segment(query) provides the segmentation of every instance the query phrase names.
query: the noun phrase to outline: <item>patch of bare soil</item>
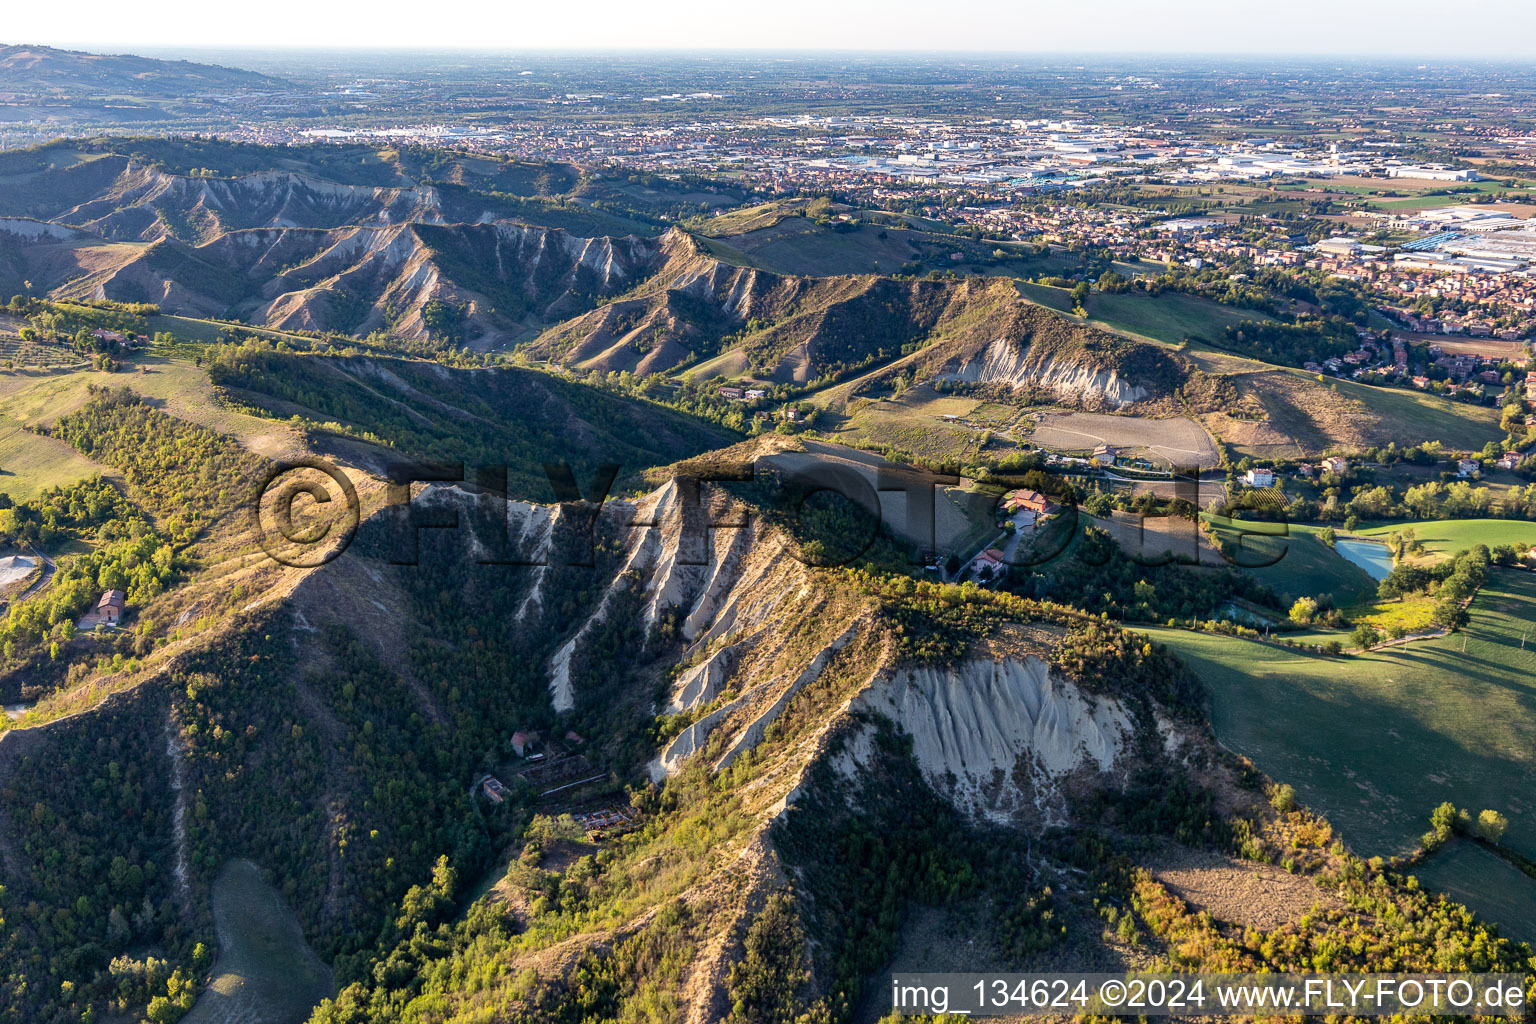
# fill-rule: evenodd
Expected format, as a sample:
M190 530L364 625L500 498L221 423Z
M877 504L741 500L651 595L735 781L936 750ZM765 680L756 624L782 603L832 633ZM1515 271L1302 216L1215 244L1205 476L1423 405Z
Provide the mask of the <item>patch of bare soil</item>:
M1101 443L1146 454L1158 461L1172 465L1212 467L1219 463L1219 455L1209 434L1197 422L1182 416L1159 418L1079 412L1075 413L1047 411L1039 414L1031 439L1040 446L1064 450L1089 450Z
M1006 957L993 943L991 923L996 907L967 904L951 909L922 906L913 909L902 928L896 951L888 965L876 974L854 1017L857 1024L873 1024L892 1010L888 977L914 973L1028 972L1045 974L1094 972L1117 973L1153 969L1163 951L1158 941L1148 942L1144 933L1135 945L1120 940L1081 894L1067 894L1058 889L1056 918L1067 928L1060 942L1042 952L1031 955L1021 962ZM1016 1017L1007 1015L988 1019L1000 1023L1018 1020L1039 1024L1072 1018L1047 1016Z
M1268 930L1298 919L1315 908L1341 908L1345 905L1334 895L1318 887L1310 877L1290 874L1279 867L1246 863L1216 852L1169 846L1151 858L1147 866L1155 878L1197 911L1209 911L1217 920Z
M1240 419L1220 412L1205 415L1206 424L1226 442L1244 451L1263 452L1267 455L1280 456L1299 456L1305 449L1290 436L1272 426L1265 420ZM1284 449L1280 453L1273 449Z

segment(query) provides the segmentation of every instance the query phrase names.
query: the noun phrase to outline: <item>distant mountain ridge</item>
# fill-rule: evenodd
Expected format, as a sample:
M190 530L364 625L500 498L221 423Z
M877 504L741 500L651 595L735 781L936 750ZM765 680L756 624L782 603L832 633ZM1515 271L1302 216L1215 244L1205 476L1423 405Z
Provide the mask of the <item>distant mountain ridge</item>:
M616 207L610 199L625 188L567 165L464 158L443 153L328 146L271 149L189 140L111 140L74 145L58 144L0 154L0 220L14 244L0 256L0 289L159 304L169 312L242 319L271 327L364 334L379 329L418 339L433 333L422 313L428 303L442 303L452 326L437 331L487 348L525 337L638 285L662 262L648 211ZM668 203L666 194L650 191L654 202Z
M444 153L341 146L266 148L183 140L103 142L0 154L0 220L16 243L0 256L0 294L34 289L59 297L153 303L170 312L280 329L451 341L484 351L526 343L530 356L583 371L750 378L797 386L862 381L855 390L880 389L902 371L1012 390L1039 388L1080 407L1121 408L1169 400L1182 383L1183 369L1172 355L1106 334L1025 301L1007 279L792 273L769 270L676 226L679 212L696 203L636 209L632 183L605 173Z
M252 71L183 61L170 61L133 55L106 55L31 45L0 46L0 93L29 96L73 94L116 94L170 98L203 91L229 89L277 91L290 87L285 81Z
M779 274L717 261L690 234L673 230L660 240L668 259L643 286L548 330L528 347L531 354L583 370L645 374L678 371L802 384L858 376L874 387L903 370L1014 390L1035 386L1077 406L1115 408L1167 399L1178 390L1186 372L1175 357L1158 349L1112 336L1024 301L1007 279L906 279L867 275L816 277Z
M584 239L563 231L499 220L491 223L443 225L421 223L333 228L258 228L229 232L195 248L168 237L62 289L66 294L156 304L193 315L239 315L251 322L277 328L362 333L384 328L406 337L424 337L431 331L423 317L424 306L436 300L458 309L469 337L496 336L530 316L543 323L579 312L594 301L626 289L652 265L654 246L636 237Z

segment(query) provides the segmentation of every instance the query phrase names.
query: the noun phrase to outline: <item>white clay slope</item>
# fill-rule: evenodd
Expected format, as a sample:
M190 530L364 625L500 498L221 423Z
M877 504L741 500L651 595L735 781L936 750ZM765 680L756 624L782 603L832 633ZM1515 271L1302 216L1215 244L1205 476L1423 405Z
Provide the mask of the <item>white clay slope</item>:
M1115 406L1130 404L1147 397L1148 391L1121 378L1115 371L1065 362L1051 357L1030 359L1030 348L999 338L990 344L976 357L965 362L953 376L961 380L985 383L1004 383L1015 389L1032 384L1049 389L1065 397L1096 398Z
M1099 698L1090 703L1076 686L1053 675L1046 661L1032 657L999 661L973 660L954 667L910 667L899 670L889 681L870 688L855 703L894 719L913 739L913 753L926 778L965 811L1003 822L1030 804L1039 812L1061 777L1078 770L1109 771L1135 729L1125 709L1115 700Z

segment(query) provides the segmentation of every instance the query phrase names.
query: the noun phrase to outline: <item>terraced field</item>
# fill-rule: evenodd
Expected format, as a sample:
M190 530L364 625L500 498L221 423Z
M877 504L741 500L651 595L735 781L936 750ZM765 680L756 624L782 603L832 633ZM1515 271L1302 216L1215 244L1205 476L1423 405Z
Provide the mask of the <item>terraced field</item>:
M1020 411L1010 406L964 397L941 395L927 385L914 388L894 399L861 401L851 408L851 414L837 431L838 440L852 445L871 444L888 446L920 456L938 459L964 459L981 451L983 434L989 430L999 435L1020 416ZM945 415L957 417L955 421L945 421Z
M17 337L0 334L0 366L19 368L36 367L43 368L73 365L81 362L80 357L67 346L39 341L24 341Z

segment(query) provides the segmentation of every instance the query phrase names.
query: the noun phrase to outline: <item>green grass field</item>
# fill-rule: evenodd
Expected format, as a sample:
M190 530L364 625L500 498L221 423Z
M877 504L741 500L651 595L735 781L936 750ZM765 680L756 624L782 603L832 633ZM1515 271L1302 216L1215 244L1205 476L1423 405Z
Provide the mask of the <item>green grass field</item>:
M767 269L747 253L733 245L725 239L696 234L692 236L702 249L711 256L729 265L763 269Z
M296 1024L307 1019L316 1004L335 993L331 972L306 944L298 920L278 891L264 881L259 868L248 861L235 861L225 866L213 885L212 905L220 949L210 984L184 1019L185 1024Z
M1482 917L1498 923L1503 934L1518 940L1536 942L1536 881L1494 854L1471 841L1459 839L1450 843L1413 872L1423 886L1442 893L1468 907Z
M739 349L731 349L716 356L696 364L682 371L679 376L690 379L699 378L722 377L738 378L746 374L750 367L748 355Z
M232 329L227 325L201 319L170 314L160 314L149 318L149 330L152 334L162 332L170 333L179 343L213 344L217 339L221 331ZM288 340L300 347L307 347L313 343L311 339L284 331L267 328L241 325L234 329L241 335L253 335L275 341Z
M1087 310L1090 320L1116 330L1169 344L1178 344L1188 338L1203 340L1219 346L1228 325L1269 318L1260 312L1225 306L1200 297L1174 292L1151 296L1135 292L1096 293L1089 296Z
M1202 519L1208 526L1233 565L1271 589L1289 604L1302 596L1332 595L1336 606L1343 607L1371 600L1376 596L1376 583L1367 573L1322 543L1317 528L1299 525L1233 521L1203 514Z
M776 200L727 212L718 217L702 218L692 226L702 234L714 237L724 237L741 234L773 226L790 216L795 216L809 204L804 200L794 199L790 200Z
M696 222L696 240L713 255L735 265L756 266L776 273L819 277L889 273L917 267L991 276L1027 277L1067 273L1077 264L1062 254L1035 255L1010 242L978 244L975 240L950 233L942 224L927 228L906 227L907 221L866 213L856 214L856 227L818 224L781 203L771 203ZM958 251L966 257L958 262L951 258ZM996 251L1013 256L994 259Z
M1060 312L1070 313L1072 306L1068 289L1019 281L1017 287L1023 297L1035 303Z
M216 397L206 370L183 359L150 354L136 358L121 372L110 373L86 369L50 373L0 374L0 460L6 454L6 426L49 424L82 406L88 398L88 385L113 388L127 387L151 400L168 414L235 437L252 450L276 459L297 453L298 442L292 427L285 423L254 417L229 407ZM53 473L71 472L58 453L36 446L37 438L23 433L12 442L33 452L30 457L54 467ZM1 460L0 469L9 468Z
M1174 292L1151 296L1139 292L1095 293L1088 297L1086 307L1088 322L1112 331L1168 345L1179 345L1187 339L1196 339L1219 345L1228 325L1266 318L1263 313L1225 306L1197 296ZM1068 289L1019 281L1020 294L1031 301L1062 313L1070 313L1072 308Z
M1397 212L1414 211L1462 205L1468 202L1472 197L1466 194L1455 195L1429 195L1410 198L1371 198L1367 204L1376 209ZM1481 183L1493 186L1485 189L1480 187L1479 192L1492 191L1508 191L1508 202L1530 202L1534 194L1528 191L1510 190L1496 183Z
M867 224L852 232L835 231L795 216L769 228L728 238L730 244L748 255L753 262L778 273L823 276L893 273L909 261L928 259L944 242L921 233L899 228L882 229Z
M1481 449L1488 441L1501 439L1505 435L1498 427L1499 410L1493 408L1452 401L1423 393L1398 388L1376 387L1343 380L1330 382L1338 384L1340 394L1360 400L1381 419L1379 430L1383 442L1396 438L1400 445L1425 440L1440 440L1448 448L1468 451Z
M19 501L30 500L49 487L62 486L98 473L112 476L112 471L88 459L61 442L24 431L18 421L0 414L0 491Z
M1438 560L1482 544L1491 548L1502 545L1512 545L1524 550L1536 545L1536 523L1518 520L1485 519L1412 522L1360 529L1355 532L1363 537L1385 538L1392 533L1410 529L1429 555Z
M1410 850L1424 831L1430 810L1446 799L1474 811L1492 807L1509 817L1508 843L1528 856L1536 851L1536 685L1536 576L1522 571L1496 570L1471 607L1471 624L1461 633L1348 658L1316 656L1236 638L1158 628L1147 631L1179 653L1209 690L1214 731L1226 746L1248 756L1274 779L1293 784L1306 804L1327 816L1357 854L1382 855Z
M1307 179L1300 182L1279 184L1275 187L1280 193L1306 191L1324 193L1342 200L1360 200L1374 210L1410 211L1466 204L1478 196L1490 193L1508 193L1512 202L1528 201L1530 193L1512 187L1509 180L1488 180L1477 182L1443 182L1413 179L1391 179L1379 182L1359 179L1339 180L1331 179Z

